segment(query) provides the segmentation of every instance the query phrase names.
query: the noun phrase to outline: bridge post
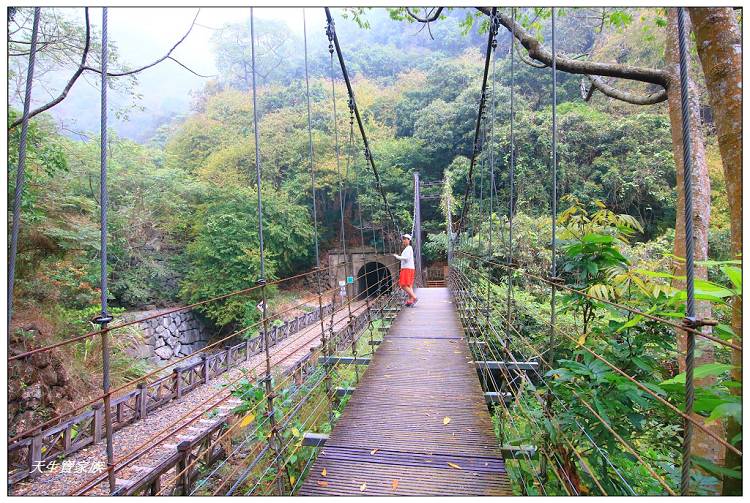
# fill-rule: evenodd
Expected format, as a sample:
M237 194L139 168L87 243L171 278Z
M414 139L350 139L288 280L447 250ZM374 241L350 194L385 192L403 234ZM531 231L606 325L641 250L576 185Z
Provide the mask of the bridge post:
M201 356L201 360L203 364L202 368L203 380L204 383L208 383L209 379L209 362L208 357L209 356L202 352Z
M178 495L187 496L190 492L190 470L188 467L188 463L190 452L192 445L190 441L182 441L177 446L177 450L180 455L180 459L176 466L176 472L180 474L179 478L176 482L175 493Z
M183 389L182 371L182 367L176 367L173 371L174 387L175 399L181 398Z
M29 453L28 457L29 465L29 478L35 478L41 475L41 469L38 469L42 460L42 449L43 439L42 432L38 431L32 438L29 447Z
M92 436L94 445L102 441L103 424L103 405L100 403L96 403L91 406L94 413L93 430L93 434Z
M137 389L139 390L139 394L137 397L137 401L136 410L137 408L136 417L138 419L144 419L147 414L147 384L142 382L137 385Z

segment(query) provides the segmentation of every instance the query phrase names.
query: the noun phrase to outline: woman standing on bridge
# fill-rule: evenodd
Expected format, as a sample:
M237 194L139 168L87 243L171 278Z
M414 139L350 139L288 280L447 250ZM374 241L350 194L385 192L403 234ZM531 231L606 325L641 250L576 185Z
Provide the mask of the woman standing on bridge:
M405 247L401 255L393 254L394 257L400 260L401 266L399 277L399 286L409 297L405 305L409 307L413 306L418 300L413 290L412 286L414 281L415 273L414 253L411 244L411 235L405 233L402 237L402 243Z

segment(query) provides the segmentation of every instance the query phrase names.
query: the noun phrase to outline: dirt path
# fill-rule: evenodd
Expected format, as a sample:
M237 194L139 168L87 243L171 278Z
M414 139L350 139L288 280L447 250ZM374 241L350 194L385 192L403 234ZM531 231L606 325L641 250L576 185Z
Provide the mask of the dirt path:
M124 483L130 479L136 479L140 474L175 452L176 443L196 437L204 431L205 426L199 421L212 413L226 414L240 402L234 397L227 399L218 406L214 406L219 400L230 395L230 388L225 386L242 376L243 371L262 375L265 370L265 353L260 353L211 381L198 387L178 400L174 400L145 418L123 428L113 434L113 444L116 462L137 449L150 438L164 430L157 438L162 440L148 444L153 446L143 456L116 473L116 478ZM67 495L105 469L106 465L105 441L78 451L33 480L22 481L12 487L11 495ZM271 348L271 363L275 371L282 371L292 366L320 344L320 322L316 323L294 334ZM348 309L344 308L335 313L334 329L344 328L348 320ZM106 481L93 489L87 494L104 495L108 493L108 485ZM352 310L361 313L364 302L352 303ZM324 319L326 331L331 320L329 315Z

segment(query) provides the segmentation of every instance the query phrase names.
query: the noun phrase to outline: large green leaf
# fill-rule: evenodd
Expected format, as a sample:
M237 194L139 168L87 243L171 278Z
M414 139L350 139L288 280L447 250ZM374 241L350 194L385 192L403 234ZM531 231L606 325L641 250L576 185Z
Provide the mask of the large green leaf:
M707 420L712 421L727 417L733 417L740 425L742 422L742 405L738 402L725 402L714 408Z
M741 294L742 290L742 271L740 268L731 266L726 266L721 268L721 269L726 275L730 280L735 287L736 293Z
M718 363L710 363L699 366L694 369L694 379L700 379L711 376L718 376L732 369L733 365ZM670 384L684 384L686 380L686 376L684 372L671 379L666 380L661 383L661 385Z
M586 235L581 238L581 242L588 244L609 244L613 243L614 239L612 236L594 233L591 233Z
M742 475L741 471L735 470L720 466L705 458L697 456L692 456L692 461L697 465L711 473L722 476L726 476L737 479L741 479Z

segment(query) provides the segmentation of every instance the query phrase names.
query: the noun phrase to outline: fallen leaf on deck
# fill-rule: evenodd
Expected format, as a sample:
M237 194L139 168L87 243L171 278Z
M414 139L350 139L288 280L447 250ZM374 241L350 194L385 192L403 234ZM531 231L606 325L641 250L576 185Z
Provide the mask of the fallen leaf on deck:
M396 490L397 489L399 484L399 480L397 479L393 479L391 483L392 489L392 490Z
M293 487L294 486L296 479L296 477L294 476L290 476L290 483Z
M451 418L446 416L443 420L443 424L446 425L450 423L451 422Z
M317 481L317 485L322 487L326 487L328 486L328 482L326 481Z
M375 455L379 450L379 448L376 448L371 451L370 450L370 455Z
M327 472L326 468L323 468L322 472L321 470L321 474L324 478L325 477L327 476Z
M462 468L458 465L454 463L450 462L446 463L452 468L460 470L462 470Z
M255 418L255 414L250 414L244 418L240 424L240 428L244 428L248 426Z
M360 488L360 492L364 492L366 489L367 488L367 484L366 483L362 483L364 484L360 485L359 490Z

